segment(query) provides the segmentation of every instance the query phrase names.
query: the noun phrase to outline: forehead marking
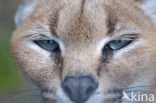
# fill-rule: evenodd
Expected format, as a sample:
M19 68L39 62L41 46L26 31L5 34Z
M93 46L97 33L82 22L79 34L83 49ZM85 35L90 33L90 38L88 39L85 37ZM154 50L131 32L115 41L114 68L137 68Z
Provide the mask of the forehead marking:
M114 18L112 14L109 14L107 18L106 24L107 22L107 26L108 32L107 30L107 35L111 35L112 36L115 30L116 25L117 23L117 19L115 17Z
M82 0L81 9L81 13L83 13L84 8L86 0Z
M53 36L59 37L58 36L56 32L56 29L58 25L59 15L59 11L60 13L61 8L60 8L56 10L55 9L49 20L50 23L49 24L50 30Z
M59 22L59 18L61 14L60 15L61 11L62 10L66 9L65 5L61 7L53 10L53 12L50 17L49 20L49 27L52 35L56 37L59 37L60 34L56 34L58 33L56 32L59 27L58 28ZM78 33L79 35L83 30L82 26L84 26L84 24L85 20L83 20L84 18L83 14L85 3L86 0L81 0L81 3L79 12L77 14L77 20L76 21L73 19L75 22L76 23L72 25L76 25L77 27L73 29L77 29L78 31L77 35ZM73 22L72 19L71 17L71 22ZM75 35L76 37L76 34L74 34ZM63 23L62 25L64 25ZM68 33L70 34L72 33ZM71 36L73 35L69 35ZM67 5L67 2L66 3Z
M85 5L86 0L82 0L81 3L81 5L77 20L74 22L76 23L73 29L72 30L74 31L69 32L70 36L71 37L75 38L78 42L78 44L83 42L83 40L86 41L91 40L92 36L90 33L91 33L92 29L90 28L88 23L89 23L91 22L87 22L87 18L83 15L84 11ZM105 6L103 9L107 10L107 12L111 11L112 12L108 14L108 13L102 15L107 15L105 20L103 20L104 23L106 19L106 34L104 35L111 36L114 34L114 33L116 25L118 20L114 17L116 17L114 12L111 10L108 9L111 7L109 7L105 9ZM50 24L49 24L52 35L55 35L53 36L58 37L58 35L62 35L64 34L57 34L56 31L58 29L58 25L60 10L64 8L59 7L61 8L57 9L55 9L52 16L50 20ZM62 40L64 39L63 36L61 36ZM64 44L70 43L68 42L70 41L69 39L67 43ZM73 38L72 40L74 40Z

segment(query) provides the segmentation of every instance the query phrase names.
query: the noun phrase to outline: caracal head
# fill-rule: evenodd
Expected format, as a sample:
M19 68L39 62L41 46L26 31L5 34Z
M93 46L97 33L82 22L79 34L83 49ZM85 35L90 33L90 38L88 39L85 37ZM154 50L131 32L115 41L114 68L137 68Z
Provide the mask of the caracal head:
M155 85L156 61L156 31L153 20L143 10L142 2L136 2L133 0L44 0L32 1L28 0L21 7L17 13L15 20L18 27L14 33L11 42L12 52L19 66L21 73L30 81L31 81L39 87L42 92L43 100L44 103L124 103L121 99L123 91L126 91L129 87L134 87L136 91L144 92L146 89L150 91L152 85ZM156 88L152 89L156 91Z

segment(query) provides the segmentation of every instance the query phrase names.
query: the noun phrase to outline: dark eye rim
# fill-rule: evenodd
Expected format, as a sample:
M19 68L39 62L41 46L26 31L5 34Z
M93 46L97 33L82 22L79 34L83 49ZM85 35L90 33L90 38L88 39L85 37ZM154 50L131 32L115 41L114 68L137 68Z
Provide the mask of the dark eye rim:
M127 46L133 42L135 40L113 40L109 42L105 47L106 47L113 51L116 51L126 47ZM118 49L114 49L110 48L109 44L110 46L110 42L111 43L115 41L127 41L127 43L119 48Z
M108 62L110 58L112 58L113 53L121 49L126 47L131 44L131 43L135 41L135 39L133 40L124 40L129 42L125 43L127 44L115 50L113 50L113 49L109 47L109 44L114 41L116 40L113 40L109 42L103 47L102 52L102 56L101 60L104 62Z
M46 40L35 40L33 42L43 49L51 52L61 52L59 44L54 40L50 39L48 39ZM50 50L42 46L39 42L43 41L41 42L46 41L48 40L49 42L50 41L52 41L57 44L57 48L53 49L55 50Z
M117 51L128 46L130 44L136 41L137 39L138 41L138 35L140 35L140 33L135 33L131 34L126 34L122 35L117 39L112 40L107 43L104 47L105 49L107 47L108 48L112 51ZM117 49L115 49L109 48L110 43L114 42L115 41L127 41L127 43L119 48ZM104 50L104 49L103 48L103 50Z

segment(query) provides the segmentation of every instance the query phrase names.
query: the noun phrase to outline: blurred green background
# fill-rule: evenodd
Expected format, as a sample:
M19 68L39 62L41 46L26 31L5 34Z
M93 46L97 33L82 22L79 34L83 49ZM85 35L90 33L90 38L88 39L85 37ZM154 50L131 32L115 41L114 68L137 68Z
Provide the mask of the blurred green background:
M22 1L23 0L0 0L0 94L3 95L7 93L16 91L23 87L22 79L21 81L20 79L16 65L15 65L10 53L10 48L9 44L11 35L14 30L15 30L14 19L14 15L19 5Z
M0 0L0 103L40 103L41 101L40 92L36 92L39 90L37 89L28 89L25 85L23 81L19 75L19 72L11 55L10 50L10 42L11 36L13 32L16 28L14 24L14 16L20 4L23 3L23 0Z

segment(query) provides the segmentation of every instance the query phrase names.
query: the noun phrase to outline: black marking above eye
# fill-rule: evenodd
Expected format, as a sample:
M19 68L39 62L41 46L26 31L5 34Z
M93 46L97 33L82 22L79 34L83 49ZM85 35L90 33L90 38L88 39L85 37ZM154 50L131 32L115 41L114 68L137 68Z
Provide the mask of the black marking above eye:
M48 51L55 52L59 50L60 50L59 45L56 41L52 40L35 40L37 41L33 41L42 48Z

